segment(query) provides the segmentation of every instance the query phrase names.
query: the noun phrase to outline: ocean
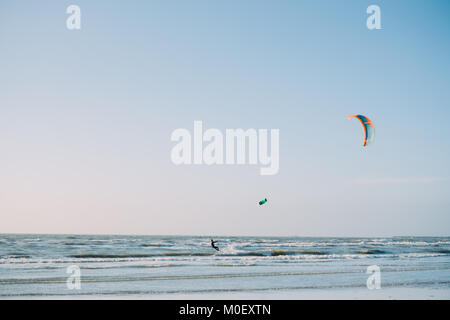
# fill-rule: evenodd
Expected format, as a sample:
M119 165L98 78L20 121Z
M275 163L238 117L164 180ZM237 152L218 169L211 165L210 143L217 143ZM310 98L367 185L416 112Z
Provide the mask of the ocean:
M210 238L201 236L134 236L112 235L56 235L0 234L0 299L307 299L311 298L330 299L450 299L450 237L333 238L281 237L218 237L219 252L210 247Z

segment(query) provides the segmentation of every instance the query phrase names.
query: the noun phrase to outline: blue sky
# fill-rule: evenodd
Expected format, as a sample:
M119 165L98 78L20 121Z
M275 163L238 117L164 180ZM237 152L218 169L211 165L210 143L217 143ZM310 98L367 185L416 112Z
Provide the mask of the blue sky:
M95 1L1 1L0 8L0 210L1 217L0 232L253 235L344 236L449 235L450 215L450 150L445 121L450 115L449 1L356 1L129 1L125 2ZM174 166L170 160L171 132L178 128L192 129L194 120L202 120L206 128L259 128L280 130L280 173L275 176L259 176L259 166ZM346 120L354 112L370 117L375 125L375 142L370 148L362 149L362 127L356 119ZM72 4L80 5L82 30L70 31L66 29L66 8ZM368 30L366 8L373 3L381 7L381 30ZM254 205L265 196L270 201L263 207Z

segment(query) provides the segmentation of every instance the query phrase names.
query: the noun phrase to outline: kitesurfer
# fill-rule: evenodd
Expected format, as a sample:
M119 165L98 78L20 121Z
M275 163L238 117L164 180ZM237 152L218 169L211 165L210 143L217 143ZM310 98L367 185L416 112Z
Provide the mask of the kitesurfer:
M219 241L213 241L215 240L211 239L211 245L215 250L219 251L219 249L215 244Z

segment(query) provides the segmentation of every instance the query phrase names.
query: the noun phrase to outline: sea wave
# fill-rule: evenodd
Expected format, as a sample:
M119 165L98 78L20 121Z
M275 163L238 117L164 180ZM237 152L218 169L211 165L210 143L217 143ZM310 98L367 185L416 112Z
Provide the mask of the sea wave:
M272 256L278 256L289 255L287 256L294 255L325 255L328 253L327 252L315 250L273 250L271 253Z
M387 253L386 251L377 249L363 249L359 250L355 250L354 252L359 254L366 255L379 254L383 254Z

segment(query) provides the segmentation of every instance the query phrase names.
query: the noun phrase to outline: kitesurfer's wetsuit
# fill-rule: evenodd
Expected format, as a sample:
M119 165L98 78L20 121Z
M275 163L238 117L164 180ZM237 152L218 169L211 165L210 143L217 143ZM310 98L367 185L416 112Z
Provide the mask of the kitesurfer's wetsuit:
M211 246L218 251L219 251L219 248L214 244L218 242L219 241L213 241L215 240L211 239Z

